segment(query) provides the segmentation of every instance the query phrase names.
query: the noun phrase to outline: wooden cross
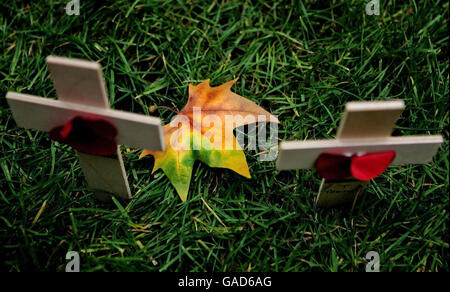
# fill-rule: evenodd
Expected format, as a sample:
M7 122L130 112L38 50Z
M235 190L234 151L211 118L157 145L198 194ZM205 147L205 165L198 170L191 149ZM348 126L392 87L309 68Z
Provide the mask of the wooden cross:
M392 137L391 134L396 123L404 108L404 102L399 100L391 101L359 102L351 102L346 104L344 116L338 131L337 139L333 140L299 141L283 142L280 146L280 151L277 166L279 170L302 169L314 169L317 158L323 153L343 155L350 155L388 151L395 151L396 155L391 164L421 164L429 162L443 141L442 135L426 136L416 136ZM316 202L318 207L330 207L345 203L355 203L361 193L368 183L350 178L339 181L328 181L323 179Z
M118 132L116 138L117 144L124 144L134 147L157 150L163 150L164 144L161 122L159 118L110 109L102 73L101 67L98 63L51 56L46 59L49 67L59 100L55 100L10 92L7 95L7 100L11 108L15 120L18 125L27 128L48 131L57 126L63 125L75 117L84 116L105 120L115 126ZM117 145L116 154L104 157L77 152L80 164L89 187L96 190L95 195L99 200L109 200L112 193L129 200L131 194L119 146Z

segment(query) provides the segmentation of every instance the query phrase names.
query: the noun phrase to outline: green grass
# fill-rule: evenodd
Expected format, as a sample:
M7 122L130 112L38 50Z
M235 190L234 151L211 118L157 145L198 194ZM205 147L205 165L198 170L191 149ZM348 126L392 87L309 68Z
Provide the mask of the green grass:
M73 250L81 252L81 270L87 271L365 271L365 254L373 250L380 253L382 271L449 271L449 159L449 120L448 1L409 1L381 0L381 16L368 16L364 14L365 1L188 1L102 1L104 5L82 0L81 16L65 16L64 8L67 1L21 1L7 0L0 3L0 232L2 271L64 271L66 252ZM259 162L255 152L245 152L254 179L248 180L228 170L212 169L199 163L195 166L188 202L183 204L162 172L151 175L153 158L138 159L138 152L121 147L135 199L105 204L95 201L84 180L74 152L71 148L50 141L47 133L20 128L15 123L4 97L7 90L47 97L57 96L44 61L49 54L93 60L102 63L112 108L146 114L152 104L181 109L187 101L188 84L210 78L214 85L239 77L233 91L256 102L281 119L279 140L334 138L346 101L404 99L406 107L393 135L443 134L445 141L433 162L425 165L391 167L371 183L361 203L353 209L315 210L314 199L321 181L315 171L277 171L273 162ZM173 114L165 110L156 113L167 123Z

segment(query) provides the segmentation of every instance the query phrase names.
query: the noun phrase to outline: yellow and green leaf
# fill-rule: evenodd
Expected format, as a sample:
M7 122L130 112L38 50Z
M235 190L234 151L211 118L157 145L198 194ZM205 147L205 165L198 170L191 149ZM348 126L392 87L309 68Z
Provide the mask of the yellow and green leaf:
M236 83L236 79L216 87L211 87L208 80L196 86L189 84L189 98L187 104L171 122L163 127L166 151L158 151L144 150L140 157L151 155L155 158L154 172L160 168L165 173L183 201L187 199L193 167L196 159L211 167L228 168L247 178L251 178L245 155L233 134L233 128L249 124L247 120L243 119L235 123L232 128L225 128L225 116L240 116L245 117L254 116L256 121L258 116L263 115L269 121L279 122L276 118L255 103L231 91L232 84ZM219 119L220 123L206 123L204 118L212 116ZM172 143L178 138L178 146L174 150ZM233 150L226 150L225 145L234 145ZM196 114L193 108L201 108L201 114ZM183 119L189 122L189 127L182 123Z

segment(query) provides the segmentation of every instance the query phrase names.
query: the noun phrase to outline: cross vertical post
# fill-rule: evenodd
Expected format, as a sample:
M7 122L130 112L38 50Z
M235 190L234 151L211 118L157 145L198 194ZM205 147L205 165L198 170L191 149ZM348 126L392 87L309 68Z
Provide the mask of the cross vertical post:
M49 56L47 59L49 69L57 93L58 99L67 102L87 105L104 109L109 108L109 103L101 70L101 66L97 63ZM96 198L103 201L107 201L109 197L108 193L116 194L120 197L126 199L131 199L131 192L127 178L122 156L120 152L119 145L117 145L116 154L110 157L97 156L83 153L77 151L77 155L84 175L89 186L93 189L107 191L107 193L100 191L95 192Z
M395 101L379 103L347 103L345 110L344 115L337 133L337 140L381 138L390 136L404 108L404 102L400 100ZM316 201L317 207L330 207L351 202L354 206L363 193L368 184L368 181L360 181L353 178L350 178L339 181L330 181L323 178L319 190Z
M363 155L369 153L378 153L387 151L396 152L392 164L418 164L430 162L443 140L441 135L421 136L391 137L396 122L404 109L404 102L399 100L391 101L367 102L351 102L347 104L343 119L338 130L337 139L333 140L299 141L283 142L280 146L280 152L276 167L281 170L298 169L311 169L316 167L316 163L321 154L337 155L350 157ZM351 176L337 180L331 180L322 179L316 203L317 207L331 207L346 203L355 203L369 182L357 180Z

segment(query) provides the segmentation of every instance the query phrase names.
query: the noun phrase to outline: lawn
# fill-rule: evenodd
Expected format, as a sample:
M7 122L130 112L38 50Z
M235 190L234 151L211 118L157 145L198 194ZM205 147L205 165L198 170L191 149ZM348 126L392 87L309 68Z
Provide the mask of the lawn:
M69 0L4 1L0 3L0 217L1 269L8 271L65 271L67 251L80 252L81 271L365 271L367 252L376 250L380 255L381 271L449 271L449 131L448 1L409 1L381 0L380 15L365 15L365 1L336 0L330 1L257 1L165 1L81 1L80 16L67 16L64 9ZM443 134L445 141L431 164L391 167L372 182L358 206L316 211L314 201L321 179L314 170L277 171L274 162L259 162L255 151L245 151L253 179L246 179L229 170L210 168L200 162L195 165L187 203L182 202L161 170L151 176L153 157L139 158L139 151L121 146L134 198L130 201L115 200L111 205L96 201L83 178L74 150L50 140L47 133L19 128L14 121L5 98L7 90L51 98L57 96L44 59L50 54L97 61L103 66L111 106L116 109L150 115L149 108L155 105L181 110L187 101L188 84L210 79L213 86L239 77L232 90L253 101L280 118L279 140L334 138L347 101L403 99L406 108L394 131L394 135ZM153 112L167 123L174 114L169 109Z

